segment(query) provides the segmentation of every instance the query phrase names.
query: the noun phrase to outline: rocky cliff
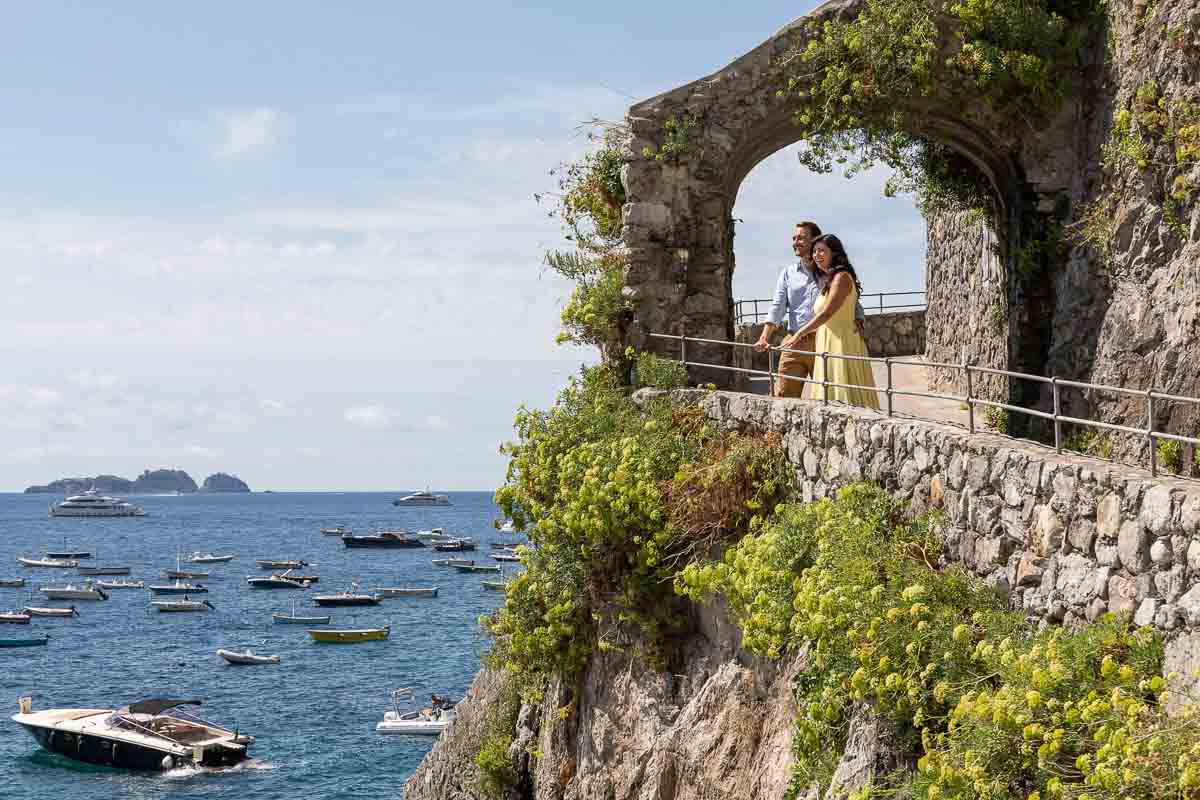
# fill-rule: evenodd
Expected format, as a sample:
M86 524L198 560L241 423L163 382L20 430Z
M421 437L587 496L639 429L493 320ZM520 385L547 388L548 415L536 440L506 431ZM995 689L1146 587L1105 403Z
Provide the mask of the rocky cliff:
M206 493L250 493L250 487L238 477L223 472L219 472L206 477L199 491Z
M35 485L25 488L24 493L78 494L93 488L102 493L129 494L194 493L200 488L186 471L166 469L146 469L133 481L114 475L100 475L93 477L63 478L44 485ZM250 491L248 486L238 478L224 473L217 473L206 479L205 486L212 480L214 488L206 488L205 491L246 492Z
M101 493L112 493L127 494L131 492L134 481L114 475L99 475L94 477L75 477L58 479L48 484L30 486L25 489L24 493L39 493L69 495L79 494L93 487Z

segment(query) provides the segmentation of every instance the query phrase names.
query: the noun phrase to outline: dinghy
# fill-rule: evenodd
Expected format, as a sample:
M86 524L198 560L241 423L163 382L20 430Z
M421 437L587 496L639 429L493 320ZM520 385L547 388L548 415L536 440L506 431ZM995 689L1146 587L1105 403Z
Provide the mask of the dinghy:
M192 553L188 560L191 563L201 564L220 563L226 563L231 561L236 558L236 554L218 555L207 552L196 551Z
M17 562L27 567L38 568L75 568L80 565L77 560L67 559L41 559L22 557L16 557Z
M286 570L297 569L309 565L308 562L301 560L282 560L260 559L255 561L260 569L279 569Z
M103 589L142 589L146 587L143 581L136 581L121 579L120 580L102 581L97 581L97 586Z
M475 565L454 565L455 569L461 572L474 573L487 573L500 574L502 570L501 566L481 565Z
M256 654L249 648L242 652L235 651L222 648L217 650L216 654L231 664L242 665L280 664L281 659L279 655L272 655L266 656Z
M331 616L298 616L296 613L296 605L293 599L292 607L292 611L290 615L277 613L272 614L273 622L277 624L304 624L315 625L330 624Z
M39 587L39 591L46 595L48 599L69 600L86 600L93 601L108 600L108 595L89 581L79 584L68 583L61 585L50 585Z
M393 710L386 712L382 721L376 724L376 732L383 734L401 734L438 735L457 719L453 701L444 700L434 695L431 707L423 709L410 711L401 709L401 700L407 705L411 703L412 695L410 688L401 688L392 693Z
M23 608L23 612L32 616L63 618L78 616L77 610L72 606L64 608L60 607L34 607L28 606Z
M438 587L422 587L418 588L396 587L377 587L373 590L376 595L386 598L407 597L419 597L436 598L438 595Z
M434 559L430 562L435 566L443 567L466 566L470 566L474 565L474 560L469 559L451 558L445 559Z
M390 632L390 626L376 629L353 629L343 630L321 629L310 629L306 631L314 641L321 643L354 643L388 639Z
M0 588L20 588L25 586L25 578L17 578L15 579L0 579Z
M82 576L128 575L131 571L130 566L116 565L111 566L80 566L77 572Z
M186 598L182 600L156 601L151 601L151 605L156 608L159 612L203 612L209 610L215 610L215 608L208 600L195 601Z
M15 624L29 624L32 615L21 612L7 612L5 613L0 613L0 623Z
M48 643L49 636L45 634L41 637L33 638L0 638L0 647L21 647L45 645Z

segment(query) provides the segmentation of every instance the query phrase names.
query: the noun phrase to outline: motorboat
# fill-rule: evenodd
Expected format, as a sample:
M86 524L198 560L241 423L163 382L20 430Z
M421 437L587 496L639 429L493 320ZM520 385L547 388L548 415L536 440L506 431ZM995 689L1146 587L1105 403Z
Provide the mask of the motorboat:
M502 567L498 565L478 565L473 564L469 565L453 565L457 571L471 573L489 573L498 574L502 572Z
M458 537L445 533L444 528L436 527L429 530L424 530L418 531L415 535L416 538L428 541L443 541L452 539Z
M146 586L143 581L137 581L122 579L106 581L97 581L96 585L103 589L142 589Z
M481 587L486 590L501 591L505 590L507 583L506 581L497 581L483 580L481 583Z
M392 501L394 506L443 506L451 504L447 495L439 495L431 493L427 486L424 490L413 493Z
M22 612L0 612L0 623L7 624L29 624L32 615Z
M206 571L194 571L174 569L165 569L162 574L165 578L172 579L206 579L211 577L211 573Z
M16 578L14 579L0 579L0 588L21 588L25 586L25 578Z
M250 588L257 589L301 589L308 588L310 582L291 577L285 572L264 577L247 577L247 583Z
M50 559L46 558L40 559L20 556L16 558L17 562L27 567L38 568L75 568L79 566L78 560L70 559Z
M516 529L514 521L510 519L506 519L502 524L497 527L501 532L510 533L516 532Z
M320 533L323 535L332 536L340 536L353 533L351 532L353 531L342 525L332 527L328 527L320 529Z
M305 566L309 566L308 562L301 560L282 560L260 559L255 562L260 569L279 569L284 570L297 569Z
M288 569L283 574L293 580L303 582L310 584L314 584L320 581L319 575L313 574L300 574Z
M488 545L493 549L512 549L522 545L524 542L514 541L493 541Z
M78 566L78 573L82 576L98 576L129 575L132 567L120 565L114 565L112 566Z
M0 647L17 647L40 646L48 644L49 637L48 634L44 634L40 637L27 638L21 637L4 637L0 638Z
M167 585L153 585L149 586L149 590L154 594L164 594L168 595L175 594L208 593L208 588L201 584L194 584L176 579L175 583Z
M383 720L376 725L376 732L383 734L401 734L438 735L456 720L456 712L453 701L445 700L435 695L430 707L418 710L405 710L400 707L403 700L411 704L412 694L409 688L396 689L392 694L393 710L385 712Z
M443 559L434 559L430 562L435 566L443 567L464 566L470 566L474 565L474 560L457 558L447 558Z
M236 558L236 554L232 554L218 555L207 552L195 551L186 559L191 563L200 564L227 563Z
M388 639L390 634L390 625L380 628L334 630L336 629L310 629L306 631L314 641L321 643L354 643Z
M41 607L27 606L23 608L23 613L33 616L57 618L66 618L75 616L79 616L77 611L74 606L62 607Z
M324 595L314 595L313 600L319 606L355 606L378 605L382 598L374 594L364 594L358 593L356 583L349 592L345 591Z
M130 704L119 709L64 708L33 712L31 696L19 699L19 713L12 716L12 720L20 725L45 749L84 763L140 770L163 771L186 766L221 767L234 765L246 759L248 746L255 741L253 737L204 720L184 710L183 706L199 706L202 700L154 698Z
M250 665L279 664L281 660L280 655L263 655L255 654L249 647L241 652L221 648L216 651L216 654L231 664L238 665Z
M490 555L492 559L499 562L521 562L522 558L520 555L514 552L501 552Z
M284 614L276 613L272 614L273 622L277 624L301 624L316 625L329 624L331 620L331 616L301 616L296 614L296 606L293 599L291 614Z
M438 587L377 587L373 589L374 593L383 598L412 597L435 598L438 596Z
M404 531L385 531L375 534L358 536L350 534L346 534L341 537L341 541L348 548L422 548L426 546L424 542L419 539L410 536Z
M84 559L88 559L92 557L92 551L63 549L61 550L46 551L44 554L45 557L51 559L73 559L77 560Z
M48 599L65 600L108 600L108 595L100 588L88 581L80 584L69 583L60 585L48 585L39 587L39 591L46 595Z
M151 605L160 612L204 612L208 610L215 610L215 607L207 600L194 601L186 597L181 600L151 601Z
M86 491L81 495L71 496L59 503L50 506L49 513L55 517L123 517L144 516L145 512L142 508L135 506L120 498L102 496L93 488Z
M434 544L434 550L441 552L459 552L472 551L476 550L476 544L471 538L460 538Z

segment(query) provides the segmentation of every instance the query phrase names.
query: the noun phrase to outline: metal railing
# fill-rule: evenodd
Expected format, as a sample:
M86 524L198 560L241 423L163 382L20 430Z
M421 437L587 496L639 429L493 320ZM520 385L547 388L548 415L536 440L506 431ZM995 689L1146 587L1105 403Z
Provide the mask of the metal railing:
M686 367L706 368L767 377L772 396L777 381L784 380L820 386L823 403L829 405L829 388L863 389L867 387L837 383L828 380L828 361L834 359L884 364L887 385L867 389L885 394L887 416L894 416L894 396L905 396L957 402L966 406L968 432L977 433L975 410L977 406L998 409L1052 421L1055 451L1061 454L1063 450L1062 424L1068 424L1119 432L1145 437L1148 443L1151 475L1158 475L1157 441L1161 439L1200 446L1200 439L1155 429L1155 401L1179 402L1200 406L1200 398L1175 395L1151 389L1143 390L1068 380L973 365L968 363L954 364L902 358L858 356L775 347L767 348L768 370L762 370L692 361L687 356L689 343L753 349L754 344L676 335L650 333L650 338L678 341L680 345L680 362ZM1061 414L1061 387L1067 387L1140 397L1145 400L1146 426L1141 428L1069 416ZM972 375L996 375L1047 384L1051 387L1052 412L1047 412L974 396ZM892 368L897 366L930 367L963 371L966 396L898 389L894 385ZM776 355L781 353L811 356L822 359L823 380L791 376L776 371Z
M859 298L865 312L869 315L894 311L926 309L925 297L927 293L923 291L913 291L911 292L889 292L864 294ZM755 324L765 320L773 300L767 298L739 300L734 302L735 320L737 325ZM911 298L910 302L900 303L886 299L900 297Z

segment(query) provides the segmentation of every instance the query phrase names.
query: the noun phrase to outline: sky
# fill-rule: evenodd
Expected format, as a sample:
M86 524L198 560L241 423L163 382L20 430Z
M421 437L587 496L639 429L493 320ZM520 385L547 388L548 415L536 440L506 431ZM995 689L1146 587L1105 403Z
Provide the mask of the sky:
M545 251L564 246L559 225L533 197L554 187L550 169L585 152L588 119L620 120L631 104L720 69L817 3L760 2L748 9L710 0L650 5L618 0L592 6L555 3L261 2L91 4L10 0L0 37L0 410L0 492L68 476L113 473L132 477L147 468L184 468L198 480L216 470L236 473L257 490L492 490L504 480L505 459L498 452L519 406L547 407L569 376L598 357L591 349L554 344L559 311L571 288L541 267ZM924 225L909 199L882 199L883 172L847 179L804 172L790 147L764 161L745 179L737 199L735 298L766 297L790 255L790 227L810 217L843 237L868 291L923 289Z

